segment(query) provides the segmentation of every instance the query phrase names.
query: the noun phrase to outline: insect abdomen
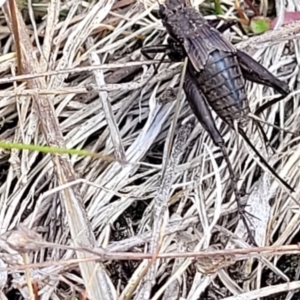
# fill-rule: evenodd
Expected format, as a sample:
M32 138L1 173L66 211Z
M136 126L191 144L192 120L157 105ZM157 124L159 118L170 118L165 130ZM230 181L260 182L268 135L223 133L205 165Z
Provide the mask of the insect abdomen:
M210 105L219 116L226 122L232 124L234 120L236 120L243 123L243 120L250 111L247 97L245 89L245 82L236 57L234 53L227 53L216 50L209 55L207 63L204 70L198 73L197 75L198 84Z

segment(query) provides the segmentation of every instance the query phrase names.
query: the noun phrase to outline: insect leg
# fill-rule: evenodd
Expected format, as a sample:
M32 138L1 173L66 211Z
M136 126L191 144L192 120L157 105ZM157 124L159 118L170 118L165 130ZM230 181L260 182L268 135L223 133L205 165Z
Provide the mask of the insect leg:
M221 33L223 33L228 29L236 25L237 25L243 34L247 35L247 34L241 24L238 20L224 20L224 24L217 28L217 26L219 23L221 19L216 19L214 20L208 20L208 22L210 26L215 28Z
M287 96L290 92L289 86L284 82L278 79L264 67L256 61L250 56L244 52L237 50L237 55L243 74L247 80L271 87L281 94Z
M202 92L198 89L197 84L194 80L190 72L187 69L184 85L184 92L185 90L187 100L193 112L203 127L209 134L213 141L217 146L224 144L224 141L215 125L215 123L210 110L207 102Z
M270 147L271 151L272 149L273 154L275 154L275 151L270 142L270 141L267 136L261 125L257 120L253 120L256 125L260 131L262 135L262 137L266 146L266 147Z
M218 23L219 25L220 20L216 19L218 20L211 20L214 22L209 22L209 24L213 27L214 27L221 33L225 32L228 29L238 24L239 22L236 20L229 20L224 22L224 24L217 28Z
M160 53L164 53L164 54L160 61L158 65L154 67L154 74L152 75L156 75L158 71L159 68L163 62L169 51L168 51L170 47L167 45L158 45L154 46L147 46L142 48L141 51L142 55L144 55L148 60L154 59L148 54L153 53L155 54ZM151 79L150 77L149 81Z
M154 71L154 75L157 74L159 68L163 62L166 56L170 56L168 57L173 61L182 61L185 57L182 47L177 45L177 43L170 38L168 40L168 44L166 45L160 44L162 45L150 46L146 46L141 49L141 53L148 59L150 60L153 58L148 54L151 54L164 53L164 54L159 63L157 67L155 67Z
M278 102L287 96L290 92L288 85L284 82L278 79L273 75L265 68L257 62L244 52L238 50L237 54L244 77L246 79L250 81L265 85L273 88L282 95L266 103L256 110L255 114L257 115L259 114L272 105ZM248 144L264 164L275 177L286 187L293 192L295 190L275 172L263 158L260 154L252 144L242 129L239 129L239 132ZM264 131L259 127L262 133ZM257 126L259 124L256 122Z
M148 54L153 53L155 54L160 53L164 53L162 58L157 66L155 64L154 69L154 73L152 77L150 76L144 85L144 87L148 84L153 77L158 73L158 70L163 62L165 58L170 50L170 49L169 45L158 45L154 46L146 46L141 49L141 53L148 59L150 60L153 58ZM141 89L140 96L141 98L143 89Z
M273 175L279 181L288 189L292 192L295 192L294 188L293 188L283 179L279 176L276 172L267 162L262 156L259 152L251 142L245 133L243 129L239 127L239 133L250 147L258 157L260 160L265 166Z
M264 104L256 110L255 115L259 115L261 113L266 109L276 103L280 101L286 97L290 91L288 85L284 82L278 79L265 68L260 64L253 59L247 54L237 49L237 55L243 74L244 78L250 81L260 84L266 85L273 88L282 95ZM262 128L258 122L254 120L259 129L263 135L264 140L267 145L271 146ZM272 149L273 153L274 151L273 147Z
M221 150L227 165L230 174L232 187L235 194L239 212L246 228L248 232L249 237L252 243L256 245L255 240L246 221L244 209L241 204L240 194L239 194L237 186L237 178L232 167L227 150L225 146L224 141L218 130L216 126L207 102L203 94L199 88L198 90L197 84L194 80L189 71L187 69L184 85L184 92L185 90L187 100L193 112L203 127L209 134L213 141Z
M284 95L282 96L280 96L269 101L260 106L254 113L254 114L258 116L260 114L265 110L275 104L279 102L285 98L286 96Z
M278 79L265 68L251 57L247 54L237 49L237 55L243 75L245 79L256 83L271 87L283 96L281 96L270 101L262 105L255 113L257 115L259 114L272 105L280 101L286 97L290 92L289 86L284 82Z
M149 54L166 53L169 48L170 48L169 45L158 45L154 46L146 46L142 48L141 48L140 52L141 50L142 55L144 55L147 59L151 60L153 59Z

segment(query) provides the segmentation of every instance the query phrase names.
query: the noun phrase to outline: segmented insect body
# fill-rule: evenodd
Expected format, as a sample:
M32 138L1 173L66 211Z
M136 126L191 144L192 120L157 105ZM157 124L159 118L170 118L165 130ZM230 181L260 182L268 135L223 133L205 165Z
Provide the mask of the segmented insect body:
M245 86L245 79L271 87L283 95L262 107L261 111L280 100L290 92L288 85L274 76L266 69L244 52L238 50L228 41L221 36L221 31L227 29L225 25L220 31L213 29L198 11L182 2L183 0L166 0L165 6L160 5L159 13L163 23L169 34L168 44L142 48L142 53L150 59L149 53L165 52L172 61L179 61L188 56L188 66L184 84L184 90L191 109L204 128L208 132L215 144L219 146L226 161L232 181L232 186L235 193L240 212L246 227L247 223L243 215L243 210L240 205L240 196L237 189L237 178L234 172L222 137L215 125L209 106L232 128L237 129L239 133L269 170L284 186L293 191L292 187L287 183L273 170L247 137L243 129L250 111ZM259 129L264 133L261 126L257 124ZM251 233L247 226L250 237Z
M243 77L235 54L223 52L216 50L210 54L207 61L206 68L199 72L195 72L191 67L189 70L201 85L199 83L199 88L201 89L210 105L217 114L227 123L232 127L234 127L233 123L235 120L239 122L241 126L243 126L247 116L250 111L247 96L245 89L245 82Z
M177 44L177 48L181 46L186 54L189 58L189 62L193 67L189 66L189 70L196 79L199 84L198 86L204 94L210 105L221 118L232 127L235 120L242 126L245 121L245 117L250 112L245 87L245 81L238 60L235 47L221 36L218 30L211 27L198 11L191 7L187 7L185 4L178 0L167 0L165 6L160 6L160 14L162 21L173 41L173 45Z

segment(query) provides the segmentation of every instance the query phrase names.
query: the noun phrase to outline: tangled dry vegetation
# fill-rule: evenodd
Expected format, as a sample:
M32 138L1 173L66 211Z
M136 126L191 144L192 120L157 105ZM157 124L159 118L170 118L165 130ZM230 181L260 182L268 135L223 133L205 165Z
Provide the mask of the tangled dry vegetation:
M296 190L291 196L266 172L259 167L256 159L237 134L231 131L216 117L216 121L226 142L234 168L240 179L238 184L248 205L247 209L255 216L252 221L259 250L247 244L244 227L239 223L235 200L230 190L229 174L221 153L192 115L183 95L179 102L175 102L182 64L166 62L161 65L158 74L145 86L145 81L154 73L153 61L147 61L140 53L141 45L153 45L166 42L165 31L157 17L158 3L139 0L108 0L86 2L75 1L54 1L26 6L14 16L10 13L12 0L3 5L1 14L0 101L0 141L81 149L104 155L102 159L89 156L44 153L19 149L1 150L0 203L1 238L1 299L170 299L299 299L296 290L300 288L298 251L299 233L299 155L299 129L300 125L299 80L300 23L297 22L249 39L237 28L225 34L241 49L249 53L279 78L288 82L293 92L282 102L273 106L262 116L263 120L295 133L291 134L269 125L262 125L276 153L268 152L250 121L246 134L268 161ZM254 84L247 84L251 111L276 96L273 90ZM227 17L235 16L234 0L221 1ZM19 37L15 43L9 27L14 19L18 23ZM212 1L205 1L200 8L211 14ZM300 10L299 3L288 0L288 10ZM172 121L179 107L172 148ZM17 63L22 65L22 73L43 75L16 75ZM21 46L22 60L16 60L17 45ZM285 8L279 6L277 12L280 18ZM121 165L114 157L128 162ZM267 0L260 5L269 6ZM167 161L168 149L172 149ZM155 57L156 64L161 55Z

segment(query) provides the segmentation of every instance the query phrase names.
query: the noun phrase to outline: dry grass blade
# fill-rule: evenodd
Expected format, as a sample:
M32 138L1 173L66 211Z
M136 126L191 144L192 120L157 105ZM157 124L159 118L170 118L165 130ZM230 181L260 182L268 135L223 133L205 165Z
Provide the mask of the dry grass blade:
M157 196L154 198L153 211L153 224L151 241L149 247L149 252L153 254L153 257L149 264L145 266L148 269L135 299L148 299L151 292L152 284L155 283L155 271L156 257L162 246L166 225L168 222L168 218L167 203L169 198L171 186L175 176L175 168L183 154L184 146L191 129L191 124L185 124L180 129L176 137L169 161L163 176L161 184L157 192Z
M116 156L119 162L125 164L126 160L125 152L117 125L115 120L110 102L108 98L107 92L99 92L99 96L101 100L102 106L110 132L111 139L114 146ZM96 71L95 69L94 74L97 86L105 85L103 74L101 71ZM93 51L90 55L90 61L91 65L100 65L101 63L99 58ZM92 39L88 39L87 44L87 48L91 48L94 44Z
M276 285L269 287L262 288L258 290L240 294L236 296L228 297L222 299L226 300L245 300L256 299L262 297L273 296L281 292L291 291L294 290L299 289L300 285L300 281L297 281L293 282L289 282L284 284Z
M61 193L62 201L66 208L68 221L74 244L77 245L81 243L88 246L94 246L95 241L91 227L85 211L83 207L83 200L80 195L78 187L66 188ZM38 99L35 95L34 99L38 112L44 134L49 145L56 147L64 147L65 143L55 115L53 106L49 98L41 95ZM110 290L108 283L109 279L100 265L93 262L84 262L80 264L81 271L90 297L96 299L102 299L107 298L107 295L111 295L113 300L114 291ZM17 11L16 15L19 25L20 43L23 61L23 72L32 74L40 71L39 63L34 55L34 51L29 38L25 30L25 24ZM75 180L74 171L67 156L59 155L53 155L52 159L55 167L57 179L60 184L65 184ZM33 79L28 81L29 88L45 88L46 84L44 79ZM78 257L85 258L85 254L78 252ZM8 13L7 20L9 21Z
M112 63L99 65L95 66L91 66L68 68L61 70L56 70L52 71L42 72L31 74L24 74L16 76L7 76L3 78L0 78L0 84L9 83L17 81L22 81L24 80L36 78L48 76L56 76L60 74L80 73L85 72L96 70L107 70L124 68L129 67L140 67L145 64L146 65L150 65L159 61L154 60L152 61L136 61L125 63L127 62ZM15 53L11 53L8 58L15 59ZM163 73L169 74L169 72L165 69ZM105 85L99 89L101 90L105 90ZM3 60L6 61L6 59L4 56ZM179 69L178 72L179 74Z

